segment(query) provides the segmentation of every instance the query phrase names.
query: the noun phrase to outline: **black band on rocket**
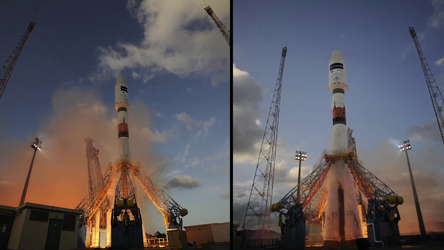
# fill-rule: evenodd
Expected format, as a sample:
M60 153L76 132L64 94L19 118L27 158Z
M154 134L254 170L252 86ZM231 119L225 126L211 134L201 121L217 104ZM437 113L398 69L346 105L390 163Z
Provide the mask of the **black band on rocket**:
M346 125L346 118L344 117L339 117L341 116L333 118L333 125L338 124L342 124Z
M127 112L127 108L125 107L119 107L117 112L123 111Z
M129 133L127 131L123 131L118 133L118 138L123 137L129 138Z
M345 94L345 93L344 89L340 88L335 88L332 93L332 94L339 93Z

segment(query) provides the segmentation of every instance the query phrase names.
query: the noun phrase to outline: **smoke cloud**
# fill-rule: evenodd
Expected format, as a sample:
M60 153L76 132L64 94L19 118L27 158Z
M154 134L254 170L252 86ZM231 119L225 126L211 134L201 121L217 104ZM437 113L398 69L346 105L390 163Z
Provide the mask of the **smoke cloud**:
M37 152L26 197L27 202L70 208L75 208L87 194L88 190L87 185L88 181L87 172L86 149L84 138L91 137L95 140L94 146L100 150L99 160L104 173L109 163L116 169L115 161L118 155L117 122L114 107L103 102L100 93L90 88L75 87L68 89L60 89L55 92L52 99L52 110L51 114L41 119L40 124L36 131L29 134L23 139L13 137L6 134L2 128L0 138L2 142L0 146L0 204L10 206L18 206L33 153L30 144L37 135L43 142L43 151ZM151 122L151 114L148 108L140 101L134 101L129 110L130 128L130 145L133 159L140 161L145 171L155 183L165 182L165 175L168 170L168 166L163 158L154 152L150 144L165 141L175 134L173 130L152 132L150 128ZM0 124L5 124L6 120L2 117ZM133 184L138 186L137 180L133 180ZM150 206L149 210L155 210L154 206ZM163 219L159 215L160 225ZM150 214L157 211L149 211ZM148 210L146 205L144 211Z

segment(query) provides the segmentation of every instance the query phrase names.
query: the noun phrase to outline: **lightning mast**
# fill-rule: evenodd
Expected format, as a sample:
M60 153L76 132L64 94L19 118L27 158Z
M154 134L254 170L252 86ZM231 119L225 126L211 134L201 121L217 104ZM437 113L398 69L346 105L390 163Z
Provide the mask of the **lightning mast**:
M221 21L211 8L211 7L207 5L204 9L214 22L219 29L222 34L224 38L230 47L230 32L228 29Z
M35 22L31 22L28 26L25 32L20 41L5 63L2 67L0 71L0 100L5 90L7 84L11 76L22 50L30 34L33 30L36 23Z
M274 181L275 162L277 145L279 117L283 75L287 49L285 46L282 50L280 63L277 80L268 116L264 134L255 172L252 186L242 229L243 234L247 232L247 226L255 223L260 234L254 235L248 235L244 238L253 238L268 239L269 237L270 221L270 215L271 213L269 208L272 203L272 197ZM259 202L259 206L255 205Z
M431 71L431 70L426 60L422 50L419 43L416 33L413 27L409 27L409 30L414 42L420 61L425 78L434 110L443 143L444 143L444 136L443 132L444 122L443 114L442 114L444 103L444 99Z

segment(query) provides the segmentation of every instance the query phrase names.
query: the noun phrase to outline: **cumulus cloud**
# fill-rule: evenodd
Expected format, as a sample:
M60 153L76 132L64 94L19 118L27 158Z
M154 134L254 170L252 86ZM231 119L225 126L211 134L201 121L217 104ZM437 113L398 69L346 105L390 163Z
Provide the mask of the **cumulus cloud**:
M161 72L169 72L182 77L193 75L208 76L212 78L212 84L214 85L221 81L229 79L229 48L218 29L203 9L202 2L198 0L184 1L146 0L140 2L136 1L129 1L126 7L144 29L144 37L140 43L136 44L125 42L118 42L115 46L99 47L98 66L96 71L89 76L90 80L99 81L105 79L126 69L132 70L132 76L136 79L140 78L146 82ZM225 25L229 27L230 1L223 1L207 0L208 3Z
M94 146L100 150L99 160L104 173L110 162L116 170L116 155L118 155L117 122L114 111L105 105L101 99L100 94L89 88L73 87L73 88L56 90L52 98L52 110L50 114L40 119L40 124L37 130L27 135L24 139L12 137L0 130L0 160L0 204L14 206L18 204L32 155L29 145L37 135L43 142L43 150L37 153L26 199L31 202L70 208L75 208L87 194L88 190L87 170L84 138L91 137L95 140ZM142 166L155 182L162 181L165 177L168 167L162 157L153 151L151 145L156 139L155 133L150 132L150 114L148 109L142 102L136 102L131 106L130 145L133 159L141 162ZM0 124L6 124L5 118L1 117Z
M170 180L168 181L166 186L169 188L180 188L191 189L196 188L200 186L200 181L190 176L184 175L177 175Z
M195 127L201 127L202 125L202 121L199 121L195 120L188 115L184 112L183 113L177 114L176 115L177 120L178 120L185 123L187 127L188 130L192 130L194 126Z
M429 19L427 25L429 27L442 28L444 24L444 1L442 0L433 0L432 3L432 4L434 11L432 15Z
M257 122L260 114L260 104L263 99L263 91L262 86L258 83L245 71L240 70L233 64L233 155L234 161L241 162L245 160L245 158L257 157L257 150L254 146L261 142L264 128L259 127L260 122Z
M161 118L165 118L163 114L159 112L156 113L157 117Z
M438 66L441 65L444 65L444 58L442 58L438 60L434 63Z

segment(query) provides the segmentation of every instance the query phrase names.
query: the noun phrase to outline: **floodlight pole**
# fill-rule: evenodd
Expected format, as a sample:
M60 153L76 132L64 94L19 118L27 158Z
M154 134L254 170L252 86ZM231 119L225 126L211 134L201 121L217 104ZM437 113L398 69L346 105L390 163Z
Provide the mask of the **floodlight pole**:
M38 145L42 142L36 137L35 141L31 146L34 150L34 152L31 163L28 173L26 181L24 187L20 202L19 206L24 204L25 199L27 191L30 178L36 153L40 146Z
M298 176L298 185L297 196L297 200L301 199L300 198L300 185L301 169L301 161L302 161L300 157L299 161L299 165Z
M421 236L424 237L426 236L426 232L423 219L419 202L413 176L407 150L405 150L407 160L409 171L412 188L413 192L416 209L419 225Z
M298 151L296 151L296 155L295 158L299 161L298 178L298 182L297 197L298 202L300 198L300 187L301 169L301 162L306 159L306 152Z
M424 239L426 236L426 232L423 219L419 202L413 176L407 150L411 149L411 147L409 141L407 147L405 143L402 150L405 151L407 160L410 177L413 193L416 209L418 220L421 235Z

